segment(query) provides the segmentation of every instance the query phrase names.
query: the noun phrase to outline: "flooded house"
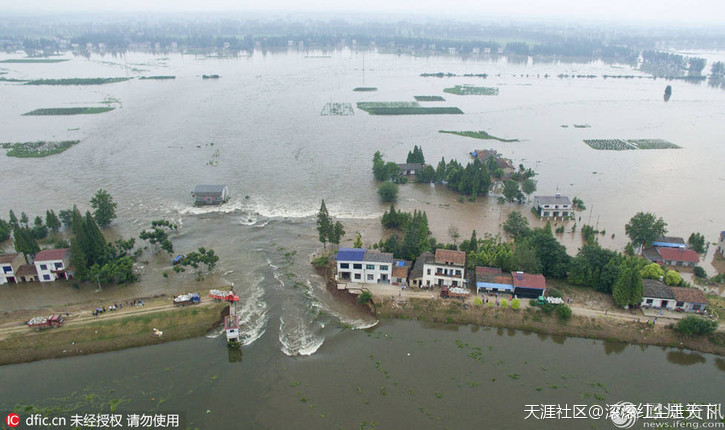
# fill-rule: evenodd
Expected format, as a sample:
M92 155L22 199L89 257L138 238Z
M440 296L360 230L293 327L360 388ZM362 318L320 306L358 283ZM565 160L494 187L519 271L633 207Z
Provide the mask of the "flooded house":
M573 215L572 203L569 198L558 193L553 196L534 196L534 207L541 218L567 218Z
M195 205L219 205L229 200L230 196L228 186L224 185L197 185L192 193L195 200Z

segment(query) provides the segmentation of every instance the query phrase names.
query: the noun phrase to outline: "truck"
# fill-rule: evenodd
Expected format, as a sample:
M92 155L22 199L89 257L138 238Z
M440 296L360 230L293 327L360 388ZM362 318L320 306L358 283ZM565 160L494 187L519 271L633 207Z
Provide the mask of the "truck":
M443 287L440 294L440 298L451 298L449 297L464 299L469 297L470 293L467 289L458 287L449 288L447 287Z
M183 294L174 296L173 299L174 304L183 306L187 304L196 304L200 303L201 299L198 293L189 293L187 294Z
M43 317L39 316L33 318L27 322L28 327L38 329L38 330L47 328L58 327L62 326L63 320L61 315L54 314L47 317Z

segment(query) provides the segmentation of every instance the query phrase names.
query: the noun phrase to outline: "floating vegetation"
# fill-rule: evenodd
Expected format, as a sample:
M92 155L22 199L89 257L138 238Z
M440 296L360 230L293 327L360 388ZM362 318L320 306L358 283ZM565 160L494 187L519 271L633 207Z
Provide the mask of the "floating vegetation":
M12 78L10 78L0 77L0 81L11 82L27 82L27 80Z
M411 115L434 114L464 114L458 107L422 107L416 102L358 102L357 107L362 110L367 112L372 115Z
M166 75L161 75L157 76L143 76L138 79L142 80L171 80L176 78L176 76Z
M459 76L470 77L474 77L487 78L488 74L484 73L480 74L466 73L468 74L459 75L452 73L447 73L440 72L436 73L423 73L419 76L424 77L436 77L440 78L447 77L455 77Z
M80 142L79 140L74 140L70 141L54 141L56 142L43 141L16 143L1 143L2 149L6 149L10 150L5 154L8 156L23 158L43 157L63 152L72 146Z
M376 87L357 87L353 89L353 91L360 92L369 92L376 91L379 89Z
M623 150L650 149L678 149L682 147L662 139L631 139L627 140L619 139L585 139L584 142L595 150L612 150L619 151Z
M121 78L79 78L57 79L45 79L31 80L26 82L25 85L50 85L54 86L71 85L99 85L122 82L132 79L123 77Z
M499 89L492 87L478 87L470 85L457 85L451 88L446 88L443 90L444 92L458 95L499 95Z
M324 105L321 112L321 116L349 116L354 115L354 109L351 103L345 103L331 102Z
M8 59L0 61L0 63L57 63L69 61L68 59L51 59L29 58L24 58L22 59Z
M205 79L219 79L220 77L220 75L214 74L212 75L202 75L202 78Z
M70 108L40 108L23 114L23 116L53 116L70 115L93 114L105 113L116 109L113 107L74 107Z
M435 95L437 96L414 96L415 100L421 102L430 102L445 101L444 97Z
M502 142L508 143L513 142L518 142L520 139L505 139L501 138L491 135L485 131L457 131L439 130L439 133L444 133L451 134L479 139L488 140L496 140Z
M574 127L577 128L591 128L591 125L587 124L574 124Z

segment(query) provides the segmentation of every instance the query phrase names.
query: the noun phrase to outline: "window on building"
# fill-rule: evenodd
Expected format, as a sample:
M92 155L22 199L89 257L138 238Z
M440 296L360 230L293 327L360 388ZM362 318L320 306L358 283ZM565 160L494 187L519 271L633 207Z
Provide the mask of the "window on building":
M56 269L58 269L58 270L63 268L63 263L61 262L58 262L54 263Z
M359 280L361 279L361 274L357 273L355 274L354 275L354 279Z
M543 214L544 217L548 217L549 216L549 212L547 211L546 210Z
M3 266L3 269L4 273L8 273L12 272L12 267L10 266Z
M361 270L362 268L362 264L353 264L353 269L356 269Z
M366 270L373 270L375 269L375 265L373 264L367 264L366 266Z
M51 280L50 275L46 274L44 276L43 274L43 279L46 280L48 280L49 282L50 278Z
M676 307L682 307L684 306L684 302L682 301L677 301L676 303Z
M651 304L653 303L653 299L647 299L646 302L647 304Z
M430 275L431 273L431 269L427 269L427 275Z
M461 275L461 270L456 270L455 273L455 275L460 277Z
M386 271L388 270L388 266L386 265L380 265L380 270L382 271Z
M45 264L41 264L40 267L41 270L47 270L47 266Z
M693 303L692 308L694 311L698 311L702 309L702 305L700 304L694 304Z
M341 262L340 267L343 269L349 269L349 263L342 263Z
M373 281L374 279L374 278L373 274L367 274L367 280L369 281Z

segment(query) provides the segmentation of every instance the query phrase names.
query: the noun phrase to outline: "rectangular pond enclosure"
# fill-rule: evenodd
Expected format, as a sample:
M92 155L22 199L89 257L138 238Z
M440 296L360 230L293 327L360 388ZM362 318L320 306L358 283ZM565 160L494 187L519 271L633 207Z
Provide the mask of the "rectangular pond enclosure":
M195 198L195 205L219 205L229 200L230 197L228 187L225 185L197 185L191 195Z

